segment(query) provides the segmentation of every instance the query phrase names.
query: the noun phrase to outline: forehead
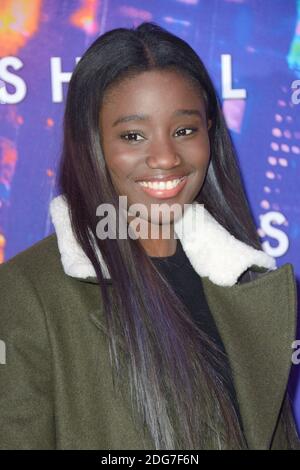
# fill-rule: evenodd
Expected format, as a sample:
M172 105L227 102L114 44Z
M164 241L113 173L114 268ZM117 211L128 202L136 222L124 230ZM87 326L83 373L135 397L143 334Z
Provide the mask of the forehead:
M156 103L160 108L164 103L168 106L172 105L176 106L180 103L198 104L200 107L204 106L204 102L202 92L199 85L189 77L179 71L163 70L152 70L139 73L133 76L127 77L115 84L113 84L105 91L103 102L103 107L108 104L110 109L115 106L119 111L122 106L127 108L138 105L153 107Z

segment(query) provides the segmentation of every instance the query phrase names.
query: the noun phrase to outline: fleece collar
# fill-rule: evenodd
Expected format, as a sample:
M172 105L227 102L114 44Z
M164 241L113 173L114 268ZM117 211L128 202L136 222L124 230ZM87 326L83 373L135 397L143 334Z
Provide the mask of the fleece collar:
M275 259L263 251L254 248L236 238L215 219L201 203L193 202L184 213L181 219L177 220L174 226L176 237L180 239L183 248L191 264L200 277L207 277L214 283L221 286L231 286L235 284L242 273L254 265L273 270L277 268ZM53 198L50 204L50 214L56 233L63 268L66 274L75 278L97 277L93 265L78 243L72 231L70 217L68 211L68 204L63 194ZM108 269L97 246L95 245L104 277L109 279L110 277Z

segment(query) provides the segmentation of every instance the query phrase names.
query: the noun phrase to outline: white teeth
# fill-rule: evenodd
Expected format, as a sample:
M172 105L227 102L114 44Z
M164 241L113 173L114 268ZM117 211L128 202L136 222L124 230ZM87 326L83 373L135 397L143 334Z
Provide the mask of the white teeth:
M143 186L146 187L157 190L168 190L172 189L178 185L182 180L183 178L179 179L170 180L165 182L159 181L161 182L156 181L152 182L140 181L138 183Z

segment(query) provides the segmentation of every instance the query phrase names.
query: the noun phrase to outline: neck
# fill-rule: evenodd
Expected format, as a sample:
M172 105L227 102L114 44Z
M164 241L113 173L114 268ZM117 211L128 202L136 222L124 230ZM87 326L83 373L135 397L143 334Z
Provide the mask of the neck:
M163 225L156 225L154 231L152 225L148 223L148 234L147 238L138 238L139 243L142 245L148 255L152 257L164 257L173 255L176 251L177 244L177 240L174 234L174 226L172 223L169 230L163 229Z
M152 257L165 257L174 255L176 251L177 244L177 240L173 238L169 240L161 239L139 239L140 244L142 245L148 255Z

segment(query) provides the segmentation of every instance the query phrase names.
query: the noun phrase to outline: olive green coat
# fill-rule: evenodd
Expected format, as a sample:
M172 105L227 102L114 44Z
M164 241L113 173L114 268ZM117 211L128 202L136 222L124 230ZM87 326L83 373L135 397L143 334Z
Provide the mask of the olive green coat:
M54 233L0 266L0 338L2 342L0 361L0 449L155 449L147 429L135 427L130 411L130 403L114 391L109 360L107 332L103 320L97 278L86 274L81 277L67 274L67 262L62 243L58 246L58 235ZM286 392L291 365L292 345L296 330L296 288L292 265L288 263L253 279L248 276L256 271L267 271L253 264L240 279L231 286L220 286L205 276L201 277L206 297L227 351L231 365L246 436L250 449L286 449L290 447L282 420L282 403L288 407ZM300 448L295 429L292 448ZM290 417L294 420L289 407Z

